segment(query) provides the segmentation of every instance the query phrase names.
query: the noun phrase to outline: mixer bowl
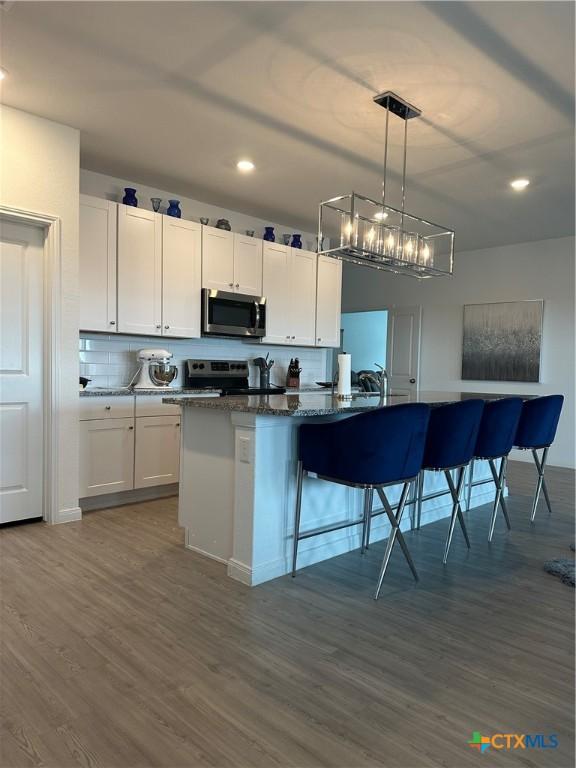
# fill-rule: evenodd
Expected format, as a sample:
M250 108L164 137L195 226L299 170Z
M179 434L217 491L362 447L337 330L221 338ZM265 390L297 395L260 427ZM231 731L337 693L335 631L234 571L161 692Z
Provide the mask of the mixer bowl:
M151 364L149 369L150 377L156 386L168 386L178 377L178 367L174 365L164 364Z

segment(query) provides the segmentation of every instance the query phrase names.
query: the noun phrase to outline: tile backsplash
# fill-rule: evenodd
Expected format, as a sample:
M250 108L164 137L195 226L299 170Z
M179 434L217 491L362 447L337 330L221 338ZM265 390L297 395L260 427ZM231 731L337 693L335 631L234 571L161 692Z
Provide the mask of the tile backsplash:
M139 349L152 347L167 349L173 353L173 364L179 365L179 375L173 386L183 386L183 364L187 358L246 360L250 362L256 357L269 355L275 362L270 375L272 383L284 385L290 358L299 357L301 369L301 385L307 385L328 379L327 368L331 364L332 350L265 345L231 339L207 338L182 340L153 337L130 336L111 334L81 333L79 340L80 375L92 379L88 387L118 387L128 385L138 368L136 354ZM250 364L250 385L258 385L258 370Z

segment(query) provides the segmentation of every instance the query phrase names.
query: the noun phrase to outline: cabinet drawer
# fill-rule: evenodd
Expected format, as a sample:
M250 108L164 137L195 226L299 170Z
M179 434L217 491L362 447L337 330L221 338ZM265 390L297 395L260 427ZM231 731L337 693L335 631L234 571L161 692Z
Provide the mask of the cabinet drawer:
M162 397L169 396L170 392L166 392L163 396L158 396L154 395L148 396L136 396L136 417L157 416L180 416L180 407L176 405L162 403Z
M134 418L134 398L133 394L128 396L106 396L86 397L80 398L79 419L82 421L98 419L119 418Z

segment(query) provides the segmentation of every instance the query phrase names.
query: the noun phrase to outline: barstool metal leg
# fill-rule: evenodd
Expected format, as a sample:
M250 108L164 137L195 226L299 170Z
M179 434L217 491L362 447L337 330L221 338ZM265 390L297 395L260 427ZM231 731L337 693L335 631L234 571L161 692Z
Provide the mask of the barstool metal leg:
M416 510L418 494L418 477L411 483L410 490L409 506L410 522L410 527L411 531L414 531L416 527Z
M470 463L469 467L467 487L466 510L469 511L471 507L471 497L473 485L474 465L475 461L473 458Z
M534 498L531 516L531 522L534 522L540 491L544 490L544 495L550 515L552 512L548 491L544 477L544 473L548 451L548 447L544 448L541 461L539 459L536 449L531 450L538 473L538 480Z
M394 544L399 533L399 528L404 510L410 483L404 483L400 499L396 516L392 515L394 522L391 529L390 535L388 539L379 577L376 591L373 599L377 600L379 596Z
M489 530L488 542L492 541L498 509L501 505L508 529L510 530L511 528L506 506L504 502L503 494L504 486L504 479L506 467L506 457L502 457L499 471L497 472L493 458L488 461L496 488L496 492Z
M445 470L445 474L452 497L453 501L453 505L448 535L447 537L444 556L443 563L446 564L455 526L456 519L458 519L468 548L470 548L470 542L462 513L460 507L460 496L465 474L465 467L460 467L456 487L451 476L449 470Z
M296 508L295 517L293 551L292 568L292 577L295 577L300 527L301 509L303 478L303 473L304 473L302 461L298 461L297 470Z
M421 525L422 500L424 491L424 470L421 470L417 478L416 485L417 483L417 493L416 516L416 530L420 530Z
M363 525L363 529L361 550L361 554L363 554L365 550L369 549L369 541L370 535L374 488L366 488L364 495L364 504Z
M415 566L401 530L399 528L399 523L385 494L382 488L378 488L377 491L386 513L392 527L398 527L397 534L397 538L416 582L419 578Z

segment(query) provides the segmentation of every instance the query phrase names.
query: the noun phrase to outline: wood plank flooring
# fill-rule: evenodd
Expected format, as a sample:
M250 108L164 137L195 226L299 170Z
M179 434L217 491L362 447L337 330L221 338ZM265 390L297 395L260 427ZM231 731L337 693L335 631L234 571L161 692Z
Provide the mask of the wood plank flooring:
M26 766L106 768L226 766L365 767L407 768L489 766L573 766L574 756L574 590L543 571L542 563L550 557L569 556L574 534L573 472L552 468L546 472L555 511L550 517L541 505L534 527L528 523L529 493L537 477L532 466L514 463L510 467L512 532L507 534L500 519L493 544L487 545L488 507L467 514L473 549L468 553L457 529L448 566L441 566L446 520L406 536L422 580L416 587L400 552L394 553L379 603L371 598L385 542L374 544L365 558L353 552L251 590L227 578L223 566L184 550L173 498L87 514L82 522L54 527L34 524L1 530L2 650L0 757L1 768L22 768ZM559 748L478 754L466 744L473 732L558 734Z

